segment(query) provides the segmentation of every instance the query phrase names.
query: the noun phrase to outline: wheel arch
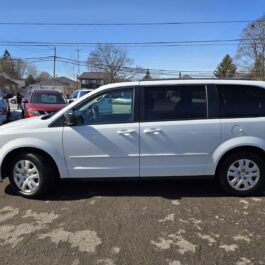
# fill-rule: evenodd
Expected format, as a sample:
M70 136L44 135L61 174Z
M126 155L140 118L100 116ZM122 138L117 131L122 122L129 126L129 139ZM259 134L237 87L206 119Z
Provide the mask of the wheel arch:
M248 136L242 136L238 137L232 138L224 142L223 142L213 150L206 164L205 173L206 175L210 175L213 176L216 174L218 166L220 163L221 159L225 157L233 152L246 150L247 151L252 151L257 152L263 156L263 154L265 154L265 140L262 139L258 137Z
M21 147L14 149L7 153L2 162L1 167L1 174L2 178L4 178L8 177L8 171L10 163L10 160L12 160L12 158L22 153L31 153L40 155L44 157L53 168L55 170L56 174L56 175L59 179L61 176L58 165L57 164L54 158L47 152L39 148L33 147Z
M246 152L250 152L259 155L265 162L265 150L259 147L250 145L246 145L248 146L243 146L235 147L231 149L230 149L221 156L219 160L215 169L215 176L217 176L219 171L220 167L225 159L226 159L231 155L235 153Z

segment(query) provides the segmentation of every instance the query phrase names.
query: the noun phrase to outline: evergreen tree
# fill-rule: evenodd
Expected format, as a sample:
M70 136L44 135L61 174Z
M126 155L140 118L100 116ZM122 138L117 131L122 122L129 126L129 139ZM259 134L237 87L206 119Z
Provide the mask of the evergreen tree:
M15 69L15 65L9 52L7 51L9 50L5 50L5 51L1 59L0 60L0 71L3 72L4 72L11 76L16 76Z
M36 81L33 76L32 74L29 74L25 80L26 86L28 86L35 83Z
M237 66L233 63L233 59L227 54L222 60L220 64L217 67L214 73L215 76L219 78L225 78L223 79L229 78L233 78L235 75L237 70Z
M150 71L148 68L143 79L144 80L151 80L152 78L150 72Z

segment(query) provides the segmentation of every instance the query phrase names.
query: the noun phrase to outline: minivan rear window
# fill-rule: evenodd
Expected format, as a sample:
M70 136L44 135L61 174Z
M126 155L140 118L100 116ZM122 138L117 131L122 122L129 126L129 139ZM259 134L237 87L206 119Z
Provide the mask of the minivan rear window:
M243 85L217 85L218 94L219 100L219 113L220 117L226 118L251 117L256 117L265 116L265 89L260 87Z

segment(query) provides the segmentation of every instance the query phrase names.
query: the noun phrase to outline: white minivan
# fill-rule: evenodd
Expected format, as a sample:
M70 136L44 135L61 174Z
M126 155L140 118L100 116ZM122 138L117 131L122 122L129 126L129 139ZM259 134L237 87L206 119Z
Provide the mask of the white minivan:
M93 91L93 89L80 89L73 91L68 100L70 104L71 103L74 102L74 101L83 96Z
M0 180L8 176L11 184L18 194L27 197L38 197L49 191L56 180L70 178L106 179L111 178L160 178L184 176L193 176L198 178L201 176L216 177L225 191L238 196L246 196L257 192L264 187L265 177L265 82L259 81L186 80L162 80L112 84L103 86L83 97L54 114L15 122L0 127ZM104 104L98 104L102 98L107 99L110 107L103 109Z

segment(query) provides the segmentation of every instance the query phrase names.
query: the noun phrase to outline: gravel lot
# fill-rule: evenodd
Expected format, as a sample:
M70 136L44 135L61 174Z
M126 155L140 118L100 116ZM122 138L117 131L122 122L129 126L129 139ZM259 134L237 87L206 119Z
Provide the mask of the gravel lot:
M159 181L97 182L63 182L54 193L43 200L28 200L15 195L9 185L7 179L0 186L0 264L68 264L72 265L85 264L101 264L105 265L122 264L159 264L163 265L198 264L265 264L265 232L264 223L265 211L263 194L259 197L241 198L229 197L220 190L213 180Z

